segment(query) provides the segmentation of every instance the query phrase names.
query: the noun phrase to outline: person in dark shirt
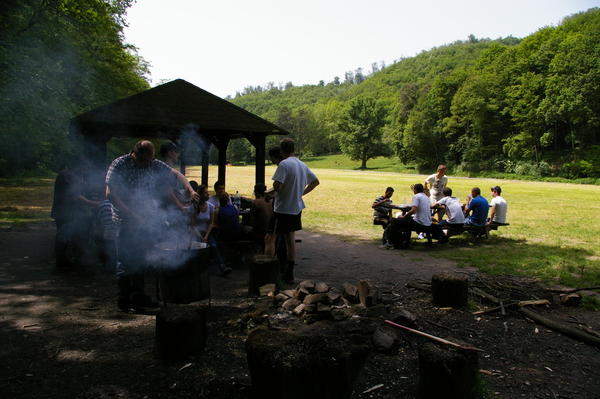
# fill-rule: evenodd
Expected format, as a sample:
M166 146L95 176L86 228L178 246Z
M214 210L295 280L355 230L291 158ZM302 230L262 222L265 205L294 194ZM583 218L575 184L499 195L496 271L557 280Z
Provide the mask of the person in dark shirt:
M488 200L481 196L481 192L479 187L474 187L471 191L472 199L469 204L465 208L464 212L465 218L464 225L471 225L480 227L485 225L487 218L489 209L489 205Z
M220 205L218 215L218 241L231 242L238 241L240 232L239 219L239 212L236 206L232 204L231 205L229 196L225 191L219 199Z
M57 229L55 244L56 267L60 268L73 266L81 260L86 238L85 232L91 227L92 221L86 211L98 206L98 202L87 199L84 195L84 188L83 177L88 167L87 161L82 158L77 158L71 162L70 166L59 173L55 181L53 206L51 212L51 216L55 221ZM74 259L70 259L67 255L69 246L72 245Z

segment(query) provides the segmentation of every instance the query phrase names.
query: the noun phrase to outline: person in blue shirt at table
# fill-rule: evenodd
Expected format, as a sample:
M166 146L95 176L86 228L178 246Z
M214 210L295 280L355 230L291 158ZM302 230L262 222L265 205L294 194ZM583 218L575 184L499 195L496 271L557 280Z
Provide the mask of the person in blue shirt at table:
M489 205L488 200L481 196L481 192L479 187L472 187L471 194L473 198L470 202L465 208L464 212L465 218L465 226L471 225L481 227L486 224L489 209Z

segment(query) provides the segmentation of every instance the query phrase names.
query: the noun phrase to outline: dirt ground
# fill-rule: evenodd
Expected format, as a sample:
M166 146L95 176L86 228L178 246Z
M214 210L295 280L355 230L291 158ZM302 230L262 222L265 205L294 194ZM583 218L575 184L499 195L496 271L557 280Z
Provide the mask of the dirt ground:
M211 282L211 306L208 312L208 346L201 356L182 362L160 362L153 357L155 315L127 315L117 311L114 277L99 270L58 270L54 267L52 251L54 228L51 224L23 227L2 228L0 234L0 396L4 398L253 398L244 345L245 339L253 329L266 327L260 323L269 312L281 311L272 308L273 299L247 296L248 264L237 264L228 278L214 276ZM368 279L390 299L390 310L406 309L416 315L418 329L443 338L458 341L485 350L478 356L486 397L511 398L600 398L600 354L598 348L562 335L510 311L474 316L471 310L434 308L429 293L406 287L407 281L430 280L432 275L444 272L468 275L474 283L484 281L519 287L510 299L545 295L534 282L505 276L489 280L469 269L458 269L452 262L428 257L426 252L410 250L380 250L375 242L343 242L334 237L303 231L296 236L303 241L298 244L297 281L310 280L341 288L342 283ZM388 353L373 352L358 378L351 398L418 398L418 376L417 351L424 339L408 334L401 334L400 345ZM577 308L554 304L537 307L535 311L560 323L594 332L600 331L600 314ZM148 290L153 293L153 284L147 279Z

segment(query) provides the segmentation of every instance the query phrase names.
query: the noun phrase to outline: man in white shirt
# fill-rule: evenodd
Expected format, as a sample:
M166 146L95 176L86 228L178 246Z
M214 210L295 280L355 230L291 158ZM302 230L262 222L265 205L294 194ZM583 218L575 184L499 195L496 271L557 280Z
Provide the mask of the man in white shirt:
M453 225L461 226L464 225L464 214L461 206L460 201L457 197L452 197L452 189L446 186L443 190L444 198L436 202L431 208L443 207L448 218L443 220L437 224L441 227L450 225L449 228Z
M415 184L412 188L415 195L412 198L410 206L412 208L405 214L393 219L388 226L388 233L387 235L389 242L379 247L382 249L389 249L397 247L402 247L399 237L403 236L405 231L419 231L419 228L427 228L431 226L431 215L429 198L424 193L424 188L422 184ZM447 242L447 238L437 226L433 234L439 238L441 243Z
M501 190L500 186L495 186L491 188L492 197L493 197L490 204L491 208L490 219L489 217L488 224L496 223L501 224L506 223L507 206L507 202L501 195Z
M439 165L437 169L437 173L432 175L428 176L424 182L424 190L426 193L429 188L429 198L431 205L435 204L435 203L443 198L443 190L446 186L448 181L446 174L447 169L445 165ZM441 221L444 214L444 209L439 209L437 213L438 217L438 221Z
M312 191L319 183L318 178L306 165L294 156L295 146L292 138L284 138L280 143L280 148L283 159L279 164L272 178L274 187L270 190L275 192L274 210L269 223L269 228L265 240L265 255L275 256L275 242L277 235L284 233L288 252L288 262L283 281L291 285L294 281L293 271L296 257L295 232L302 229L301 220L301 214L305 206L302 197Z

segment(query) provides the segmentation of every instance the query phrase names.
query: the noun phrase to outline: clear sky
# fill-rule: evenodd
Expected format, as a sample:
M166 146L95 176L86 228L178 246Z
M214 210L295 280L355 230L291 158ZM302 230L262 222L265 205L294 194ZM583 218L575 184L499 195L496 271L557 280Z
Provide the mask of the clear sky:
M471 33L477 38L524 37L545 26L558 25L564 17L600 5L600 0L361 0L137 0L127 12L126 41L138 47L140 55L151 63L152 85L168 80L182 78L220 97L233 96L248 86L265 86L269 81L277 85L291 82L296 86L330 82L338 75L343 82L345 72L362 67L365 75L371 71L371 64L383 61L388 65L402 57L411 57L423 51L459 40L466 40Z

